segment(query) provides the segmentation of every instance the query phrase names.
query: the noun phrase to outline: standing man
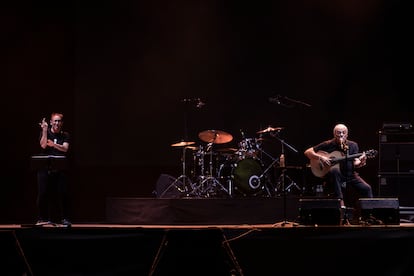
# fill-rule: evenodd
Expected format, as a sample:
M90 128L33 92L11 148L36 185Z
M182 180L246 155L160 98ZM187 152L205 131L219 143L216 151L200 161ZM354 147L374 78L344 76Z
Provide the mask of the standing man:
M68 181L67 168L59 166L54 166L53 162L67 162L66 158L69 149L70 141L70 137L69 133L63 130L63 114L54 112L50 117L50 127L45 118L40 122L41 131L39 143L43 154L48 158L49 164L47 167L39 169L37 174L38 188L37 202L38 212L38 218L37 225L42 225L51 223L56 219L65 226L69 227L72 224L68 218Z
M360 168L366 165L367 157L366 153L359 154L359 147L356 141L348 140L348 129L346 125L342 124L336 124L333 129L333 138L322 142L305 150L304 155L310 160L312 172L317 176L326 178L328 185L331 185L334 193L333 197L340 199L341 207L345 207L343 192L347 185L353 187L358 194L359 197L368 198L372 198L373 194L371 186L360 176L356 169ZM335 159L339 161L337 164L332 161ZM352 155L357 156L358 157L346 158Z

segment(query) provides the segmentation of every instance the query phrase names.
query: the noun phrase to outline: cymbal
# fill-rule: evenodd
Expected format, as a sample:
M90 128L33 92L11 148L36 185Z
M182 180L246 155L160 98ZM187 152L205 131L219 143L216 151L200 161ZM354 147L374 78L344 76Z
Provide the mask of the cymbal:
M280 131L284 128L280 127L269 127L271 126L268 127L265 129L258 131L257 134L266 133L271 132Z
M232 141L233 137L232 135L226 132L218 130L207 130L199 133L198 135L201 140L207 143L220 144L227 143L231 141Z
M189 141L183 141L176 143L170 145L173 147L180 147L187 146L195 144L195 142Z

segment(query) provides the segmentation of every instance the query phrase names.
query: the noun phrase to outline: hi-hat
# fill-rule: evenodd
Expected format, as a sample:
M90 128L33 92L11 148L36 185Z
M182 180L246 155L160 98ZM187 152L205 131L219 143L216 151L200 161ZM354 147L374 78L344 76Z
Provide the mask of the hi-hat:
M173 147L180 147L187 146L195 144L195 142L189 141L183 141L176 143L170 145Z
M198 135L201 140L207 143L220 144L227 143L231 141L232 141L233 137L232 135L226 132L218 130L207 130L199 133L199 135Z
M195 151L199 150L199 147L195 146L187 146L184 148Z
M258 131L257 134L272 132L280 131L284 128L280 127L269 127L271 126L268 127L265 129Z

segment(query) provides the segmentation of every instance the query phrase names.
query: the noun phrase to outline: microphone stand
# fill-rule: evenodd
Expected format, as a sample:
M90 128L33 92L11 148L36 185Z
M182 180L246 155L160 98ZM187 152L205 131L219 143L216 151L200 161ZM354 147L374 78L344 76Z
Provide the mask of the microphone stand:
M282 167L281 179L283 195L283 222L281 222L273 224L273 227L280 226L284 226L289 225L296 226L299 224L287 221L287 216L286 212L287 206L287 198L285 184L285 174L286 168L285 164L282 164L281 169ZM296 153L298 153L298 150L297 150L292 146L285 142L284 140L277 136L277 134L273 134L272 136L279 140L281 143L281 156L283 155L284 158L284 146L288 147L291 150ZM279 159L279 165L280 163L280 157Z
M311 105L305 102L287 97L288 96L276 95L278 96L270 97L268 98L269 102L289 108L294 107L296 103L306 107L311 107Z
M282 99L289 101L293 103L299 104L307 107L311 107L311 105L305 102L298 100L293 99L286 96L283 96Z
M262 179L267 182L265 183L264 186L265 188L268 196L272 196L275 191L276 191L276 187L271 184L265 177L270 169L278 162L281 160L279 158L275 158L265 151L259 147L256 148L261 152L261 153L266 155L266 156L272 160L272 161L268 166L262 173L259 177L260 181ZM271 193L267 184L268 181L270 184L268 185L272 185L269 187L272 188L273 191Z
M347 187L349 180L349 170L350 168L348 162L349 164L349 148L348 144L344 141L341 141L341 147L345 155L345 161L344 159L345 168L345 182L341 185L343 195L344 206L340 206L341 210L342 220L342 224L348 224L349 222L346 205L344 200L346 196L347 191ZM353 166L352 163L351 166Z

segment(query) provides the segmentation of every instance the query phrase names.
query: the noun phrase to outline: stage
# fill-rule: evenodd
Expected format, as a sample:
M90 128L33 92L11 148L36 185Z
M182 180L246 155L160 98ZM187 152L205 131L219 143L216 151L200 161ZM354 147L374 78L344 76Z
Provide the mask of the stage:
M70 228L38 227L24 227L17 225L3 225L1 229L2 267L4 275L277 275L412 275L412 261L414 257L414 224L403 223L397 226L376 225L364 226L347 225L343 226L304 226L288 222L270 225L141 225L99 224L75 224Z
M46 226L40 227L28 224L14 224L0 225L1 258L2 275L311 275L412 275L412 261L414 257L414 223L408 220L413 213L406 209L399 210L401 221L387 224L378 220L369 220L358 223L327 224L338 220L337 213L332 211L336 209L332 202L322 199L312 203L310 213L329 217L314 216L321 224L311 223L301 217L299 198L291 198L285 202L282 198L274 199L241 199L235 200L213 199L179 199L107 198L107 218L105 222L75 223L69 228ZM286 203L288 212L282 211Z
M110 223L125 224L148 224L163 225L214 224L272 224L278 221L287 219L292 220L296 220L298 215L298 197L294 196L290 196L285 199L282 197L257 197L235 198L230 199L224 198L144 198L110 197L106 199L106 222Z

